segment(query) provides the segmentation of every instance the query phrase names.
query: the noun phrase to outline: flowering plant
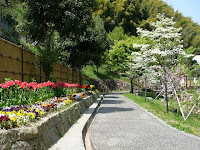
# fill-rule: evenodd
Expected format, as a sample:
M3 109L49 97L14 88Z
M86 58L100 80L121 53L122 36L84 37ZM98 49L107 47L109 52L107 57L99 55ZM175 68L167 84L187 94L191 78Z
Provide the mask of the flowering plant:
M74 84L72 84L61 82L57 84L54 83L50 81L41 83L39 84L36 82L26 83L28 82L22 82L18 80L12 81L11 79L10 81L6 81L5 83L0 84L0 107L4 106L17 105L23 105L36 102L37 101L43 101L49 98L56 96L58 97L67 95L68 94L76 92L87 91L84 89L87 89L89 87L85 85L79 85L78 83Z
M17 80L13 81L11 80L4 83L0 84L0 94L1 98L0 107L0 128L4 128L7 129L22 125L29 124L27 123L33 122L39 118L46 116L50 111L55 111L59 108L62 108L63 106L67 106L71 104L75 101L80 100L86 96L92 94L92 91L85 91L89 87L85 85L73 84L65 83L61 82L57 84L49 81L45 82L39 84L35 82L28 83ZM62 89L63 94L62 92L59 96L62 94L63 97L55 97L56 93L58 89Z

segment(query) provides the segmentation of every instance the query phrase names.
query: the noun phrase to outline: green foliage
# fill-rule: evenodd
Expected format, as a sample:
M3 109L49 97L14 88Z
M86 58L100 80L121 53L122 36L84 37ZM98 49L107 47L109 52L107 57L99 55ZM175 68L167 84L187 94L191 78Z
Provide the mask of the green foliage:
M17 3L15 8L13 8L12 17L16 22L15 29L20 35L20 36L25 38L27 40L29 39L30 41L30 37L26 34L28 34L27 27L26 25L28 24L28 20L26 19L26 15L28 12L28 8L26 3L24 1L23 3L18 4ZM20 44L23 43L23 44L26 42L21 39L20 40Z
M45 80L48 81L51 73L52 73L54 68L54 64L57 60L57 55L56 51L49 51L45 49L41 48L38 48L39 52L38 57L39 55L39 61L41 62L38 62L42 65L42 69L44 73L46 78Z
M99 5L97 9L94 13L99 15L104 19L105 23L105 27L108 32L113 30L116 26L119 27L123 27L124 30L126 34L131 35L137 36L136 29L139 26L146 29L151 30L151 26L150 28L148 21L155 21L158 13L165 13L166 16L170 18L173 17L177 23L176 24L177 27L181 27L183 28L182 32L181 30L182 38L184 41L184 47L187 48L191 46L195 47L199 47L200 45L200 26L192 21L191 18L187 17L183 17L182 14L177 11L175 12L173 8L166 3L160 0L105 0L98 0Z
M15 8L17 8L20 3L20 0L12 0L12 2L7 0L1 0L0 2L1 18L1 34L0 34L3 38L16 44L19 44L18 37L19 37L19 33L15 30L15 27L17 23L14 17L15 13Z
M97 65L101 64L101 58L108 46L108 43L107 34L104 28L104 24L102 19L98 16L93 16L91 20L92 24L87 26L86 30L85 30L83 35L75 35L77 39L73 40L72 40L71 36L68 37L63 40L61 37L59 43L60 43L59 50L61 60L60 61L69 65L73 68L82 68L82 66L86 65L92 61L94 63L93 64Z
M186 54L194 54L196 50L196 48L190 47L185 50Z
M82 71L83 73L84 74L90 78L99 79L97 78L104 79L119 79L123 80L127 82L130 82L127 78L122 75L121 75L117 72L113 72L108 70L107 65L102 65L102 66L98 68L98 72L97 69L95 66L86 65L88 66L83 67Z
M12 80L12 79L8 77L9 78L5 78L5 82L8 81Z
M144 39L140 39L142 38L131 36L133 37L129 37L125 40L115 41L114 45L113 45L109 51L108 56L108 61L107 63L111 65L112 69L112 70L121 72L125 72L127 68L127 60L131 53L135 51L138 51L138 49L136 49L133 47L133 43L138 43L138 44L142 43L146 43L148 42Z
M32 52L33 53L38 54L39 52L38 48L34 46L27 42L25 42L25 41L20 39L19 41L22 46L23 44L23 48L25 48L27 50Z
M158 93L157 93L153 91L152 92L148 92L146 93L146 97L149 97L156 98L156 97ZM143 91L138 93L140 96L145 96L145 92ZM163 97L161 96L157 97L159 98Z
M200 65L198 64L193 64L193 65L189 67L187 72L190 77L200 77Z
M55 77L52 75L50 75L49 81L56 83L56 77Z
M30 82L36 82L36 79L34 77L30 77Z
M125 40L129 37L124 33L124 31L122 27L116 27L110 32L109 32L108 36L110 40L114 43L116 41Z
M200 71L199 73L200 67L196 60L193 60L193 57L186 58L179 56L178 61L179 59L179 63L184 65L188 67L184 67L187 69L185 70L188 76L193 78L194 77L200 77ZM194 54L198 53L198 48L190 47L185 50L186 54Z
M54 94L54 90L52 88L48 87L41 88L36 90L30 89L29 91L27 87L25 89L21 89L18 85L14 85L14 86L8 88L10 89L4 89L0 91L1 97L0 107L4 106L17 105L27 104L34 103L37 101L43 101L49 98L51 98L55 96Z
M20 7L16 9L17 14L16 19L18 23L17 27L18 31L25 35L29 35L28 39L30 39L34 42L39 43L44 48L40 48L38 52L39 52L40 63L43 67L43 71L45 74L47 81L53 69L53 65L56 61L56 46L58 46L57 42L59 37L71 40L73 44L73 49L71 46L71 51L76 51L74 57L70 56L74 63L77 58L81 58L84 51L87 47L88 43L96 48L102 48L104 45L98 41L103 37L96 36L98 30L95 30L96 24L93 24L92 19L92 11L95 4L95 0L90 0L80 1L82 0L74 1L48 1L44 0L40 1L34 0L25 0ZM94 33L89 36L85 29L93 31L94 28ZM95 41L97 44L91 43L90 36L96 38L92 42ZM100 31L103 28L99 28L99 30L103 35L105 32ZM84 61L81 60L77 63L79 64ZM84 50L80 51L82 47ZM90 25L91 29L88 28ZM56 10L56 15L54 14ZM85 57L82 58L87 59Z
M83 0L71 1L23 0L10 0L6 1L2 0L3 19L9 23L10 28L4 30L3 34L12 39L17 39L20 35L24 39L19 41L26 48L35 53L39 53L40 58L43 57L40 61L44 67L42 68L50 67L49 70L52 70L53 64L56 60L55 57L56 50L59 50L59 60L64 64L70 65L74 68L80 68L85 65L90 64L101 66L101 64L106 63L108 69L121 72L125 71L126 67L126 58L131 52L136 50L132 48L130 36L138 36L136 32L136 27L141 27L145 29L152 30L149 24L149 21L155 21L158 13L165 13L167 17L173 17L176 22L176 27L182 27L182 37L185 48L195 47L197 49L193 52L189 50L187 51L190 53L200 54L200 28L198 24L192 22L190 18L181 16L182 14L174 10L164 2L159 0ZM197 66L194 66L188 70L193 70L191 77L198 72ZM43 47L42 51L32 46L32 43L36 43L38 47ZM46 74L48 79L51 73L46 68ZM145 41L143 41L137 44L145 44ZM110 47L111 50L104 51Z
M39 53L40 64L43 66L43 71L46 77L45 80L49 80L50 75L53 70L53 65L56 61L55 54L55 50L54 50L52 38L53 38L56 28L58 28L59 24L56 19L60 17L62 10L58 8L60 8L60 2L58 1L54 1L50 2L46 1L41 1L39 2L35 0L25 0L22 7L21 7L17 10L18 14L16 18L18 22L18 30L22 33L28 34L33 41L38 41L42 44L42 48L40 47L38 51ZM56 14L58 15L53 15L53 13L52 8L60 10L61 11Z

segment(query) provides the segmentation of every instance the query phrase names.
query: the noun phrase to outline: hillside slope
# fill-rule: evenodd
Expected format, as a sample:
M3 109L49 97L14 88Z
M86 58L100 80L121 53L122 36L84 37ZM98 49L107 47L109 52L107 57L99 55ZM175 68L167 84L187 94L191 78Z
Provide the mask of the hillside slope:
M98 8L95 13L99 15L104 19L105 23L105 27L107 31L108 32L112 31L116 26L120 26L124 28L125 33L129 35L133 35L137 36L136 29L138 26L148 29L150 29L149 23L147 22L151 21L155 21L157 13L164 13L168 17L174 17L175 21L177 22L176 25L178 27L182 27L182 38L184 41L184 47L186 48L191 47L191 46L196 48L200 46L200 26L196 23L193 22L190 17L185 17L180 13L177 11L175 12L173 8L166 3L160 0L98 0Z

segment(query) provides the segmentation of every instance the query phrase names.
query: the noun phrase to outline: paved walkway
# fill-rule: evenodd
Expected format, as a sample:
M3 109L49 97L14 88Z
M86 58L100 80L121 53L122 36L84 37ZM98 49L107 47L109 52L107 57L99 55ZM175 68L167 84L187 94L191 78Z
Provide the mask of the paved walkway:
M91 126L90 133L93 143L97 150L200 150L200 138L184 133L173 128L160 121L142 109L130 100L122 95L116 93L105 95L105 98Z

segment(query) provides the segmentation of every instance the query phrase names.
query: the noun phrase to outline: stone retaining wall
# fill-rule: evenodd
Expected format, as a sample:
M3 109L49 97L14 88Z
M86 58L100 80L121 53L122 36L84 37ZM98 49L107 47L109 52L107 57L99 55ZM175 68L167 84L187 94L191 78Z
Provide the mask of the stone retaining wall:
M118 79L90 79L90 82L96 86L96 88L102 92L111 91L130 91L131 87L131 84L122 80Z
M0 149L3 150L10 150L8 149L17 150L38 150L43 149L41 150L47 149L57 142L67 131L80 117L84 112L99 96L99 94L98 93L90 96L80 101L73 104L73 105L66 109L59 112L53 113L47 117L43 118L36 122L29 125L30 126L25 126L18 128L7 130L0 129Z

